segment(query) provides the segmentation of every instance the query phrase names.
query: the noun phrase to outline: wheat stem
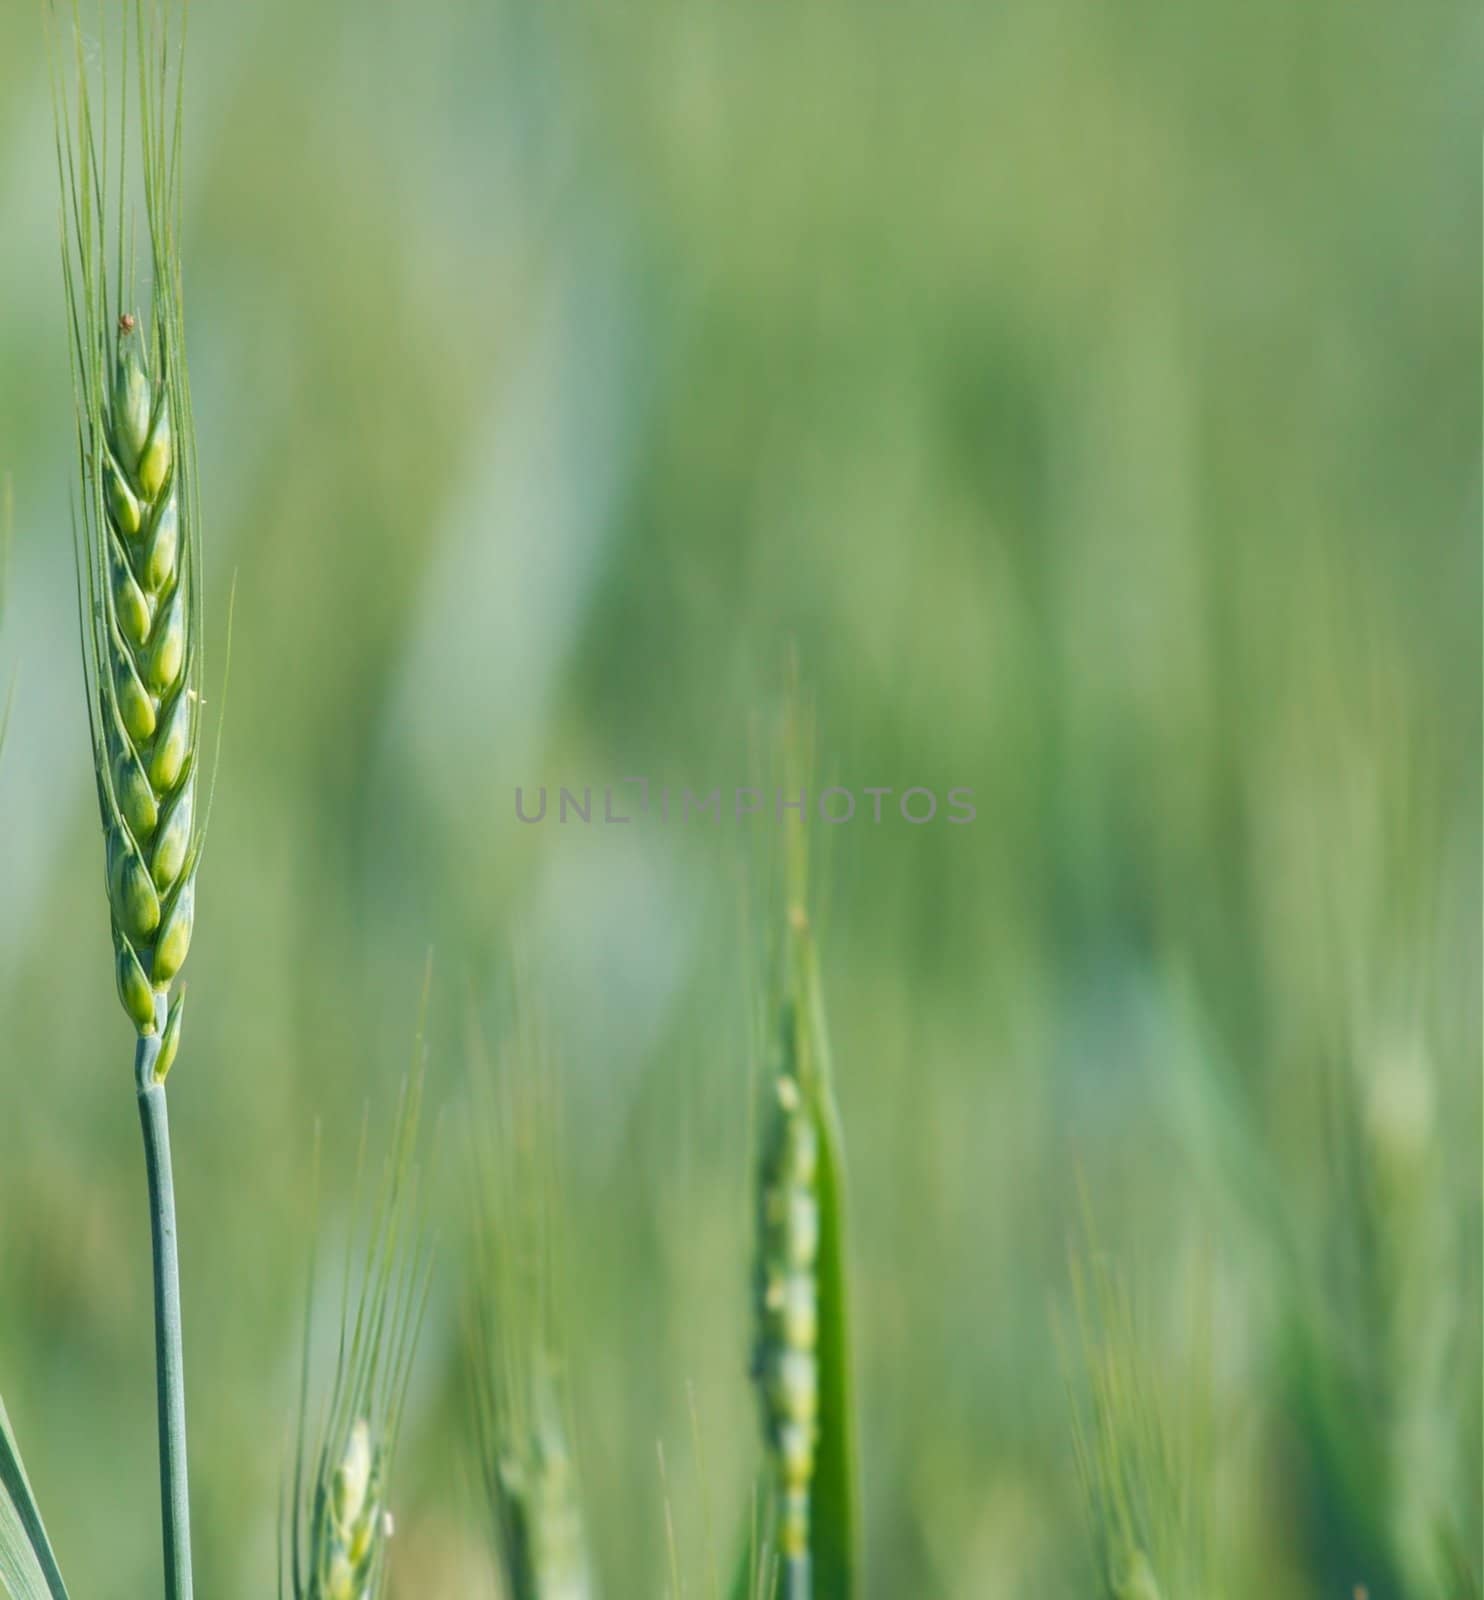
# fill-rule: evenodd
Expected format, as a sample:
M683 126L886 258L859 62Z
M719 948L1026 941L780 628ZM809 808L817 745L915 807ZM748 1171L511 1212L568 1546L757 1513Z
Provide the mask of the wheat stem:
M152 1241L162 1533L166 1600L192 1600L192 1583L183 1354L175 1204L165 1084L156 1072L164 1028L165 999L161 995L156 1002L160 1014L157 1031L137 1040L135 1066L138 1103L145 1150Z

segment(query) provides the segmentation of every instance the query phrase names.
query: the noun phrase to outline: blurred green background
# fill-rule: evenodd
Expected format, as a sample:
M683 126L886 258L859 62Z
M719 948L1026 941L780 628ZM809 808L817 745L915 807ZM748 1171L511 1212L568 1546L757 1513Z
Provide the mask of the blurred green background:
M758 1453L748 1356L746 859L769 825L518 826L517 783L746 783L795 646L817 710L820 769L843 784L974 788L976 825L830 829L823 953L852 1166L870 1596L1094 1594L1069 1434L1068 1243L1088 1227L1136 1287L1172 1409L1211 1408L1198 1494L1214 1521L1225 1593L1454 1596L1441 1543L1476 1561L1480 1535L1480 17L1463 5L713 3L197 4L187 88L186 286L218 677L230 580L237 579L230 705L174 1095L200 1592L265 1594L293 1412L316 1117L325 1124L323 1230L333 1260L364 1104L384 1123L410 1052L424 951L435 949L431 1101L448 1109L437 1157L444 1246L398 1475L395 1596L494 1592L460 1416L458 1131L471 1007L497 1038L516 960L561 1062L574 1389L593 1540L610 1597L665 1592L663 1448L687 1594L707 1594L707 1544L728 1548ZM114 997L76 636L68 509L73 453L44 36L38 6L7 0L0 81L0 467L14 483L15 535L0 660L16 704L0 767L0 1381L74 1593L145 1594L158 1582L148 1240L127 1028Z

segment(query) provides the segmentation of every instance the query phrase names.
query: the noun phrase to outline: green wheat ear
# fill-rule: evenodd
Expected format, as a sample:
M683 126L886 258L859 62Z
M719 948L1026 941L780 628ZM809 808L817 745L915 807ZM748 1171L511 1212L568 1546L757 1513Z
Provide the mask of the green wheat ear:
M598 1591L588 1544L566 1374L558 1258L560 1238L556 1097L552 1069L531 1026L525 1024L495 1073L477 1023L471 1016L472 1167L475 1196L475 1273L471 1288L467 1339L474 1437L505 1593L513 1600L593 1600Z
M858 1589L860 1521L846 1232L847 1217L843 1136L835 1096L817 947L810 916L806 822L791 813L784 853L784 906L764 1035L764 1061L756 1192L754 1294L756 1332L753 1363L771 1491L767 1531L751 1534L731 1592L738 1597L766 1587L770 1551L784 1600L850 1600ZM807 786L809 739L792 711L784 756L790 792Z
M420 1029L416 1064L402 1091L390 1150L376 1194L358 1274L348 1262L343 1288L335 1367L312 1448L309 1443L311 1320L306 1306L297 1445L290 1505L280 1522L279 1600L374 1600L384 1591L393 1523L388 1496L407 1387L431 1277L431 1251L421 1214L416 1153L424 1078L423 1037ZM314 1266L311 1259L309 1297L312 1301ZM366 1160L363 1129L361 1167Z
M797 903L790 914L772 1070L767 1085L758 1179L755 1372L774 1487L773 1539L781 1565L783 1594L791 1600L812 1596L849 1600L858 1585L858 1485L848 1291L843 1137L831 1085L829 1050L816 952L807 916Z
M63 266L72 356L80 480L74 526L87 705L105 852L105 876L120 1001L142 1037L164 1030L172 986L190 950L206 817L198 803L203 667L201 524L181 293L181 51L164 6L138 0L123 9L115 108L106 70L94 89L86 63L87 50L75 12L71 28L75 70L71 87L54 64ZM143 203L149 277L147 293L137 302L132 244L135 184ZM131 18L137 62L137 140L130 140Z

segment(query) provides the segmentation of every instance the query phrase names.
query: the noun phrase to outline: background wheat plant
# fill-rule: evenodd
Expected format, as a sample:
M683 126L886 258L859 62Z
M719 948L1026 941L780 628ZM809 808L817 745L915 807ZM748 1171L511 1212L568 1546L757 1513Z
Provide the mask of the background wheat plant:
M404 1085L388 1149L377 1181L350 1207L355 1217L363 1197L368 1213L362 1246L346 1246L332 1373L321 1397L314 1398L312 1320L316 1270L311 1256L302 1359L297 1442L289 1501L281 1520L278 1588L281 1600L376 1600L385 1590L395 1520L392 1504L392 1476L406 1395L431 1278L431 1242L422 1199L418 1144L426 1063L424 1036L420 1028L413 1070ZM367 1121L363 1128L357 1172L367 1168Z
M775 1556L781 1593L789 1600L851 1600L858 1588L859 1500L843 1139L835 1096L823 996L810 905L808 830L798 812L791 812L779 849L781 911L770 929L774 975L760 1027L762 1061L755 1196L754 1339L752 1362L767 1458L768 1517L749 1541L748 1559L735 1587L746 1594L771 1587L770 1569ZM790 796L810 788L812 735L794 682L776 763Z
M1215 1579L1210 1555L1210 1394L1202 1373L1210 1339L1201 1337L1199 1307L1188 1318L1189 1339L1181 1350L1182 1369L1163 1369L1149 1358L1150 1337L1140 1323L1130 1283L1107 1258L1089 1245L1072 1256L1073 1329L1069 1358L1074 1371L1074 1447L1091 1540L1095 1589L1108 1600L1155 1600L1175 1596L1212 1600L1226 1591Z
M472 1439L505 1600L594 1600L599 1592L588 1543L573 1417L566 1327L571 1311L563 1275L563 1241L568 1219L563 1203L559 1078L540 1026L523 1000L498 1053L492 1055L472 1004L469 1016L470 1175L475 1231L473 1270L467 1291L467 1348Z
M184 1389L174 1190L164 1084L181 1039L184 990L175 988L194 928L196 875L206 828L196 806L203 649L196 457L185 352L179 244L182 194L180 19L173 8L151 2L122 6L94 69L76 11L69 24L54 13L54 102L61 197L62 261L72 353L81 484L75 504L79 600L88 716L101 821L118 994L137 1032L135 1083L145 1145L154 1263L162 1518L167 1596L189 1600L192 1590ZM148 274L144 309L136 300L135 226L141 197Z

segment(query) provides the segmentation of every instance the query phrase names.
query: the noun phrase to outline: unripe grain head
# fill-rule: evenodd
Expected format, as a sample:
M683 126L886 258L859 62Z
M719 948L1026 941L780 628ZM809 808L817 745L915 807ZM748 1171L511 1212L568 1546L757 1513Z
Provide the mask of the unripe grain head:
M533 1018L524 1013L495 1070L476 1023L472 1030L472 1173L476 1194L476 1267L471 1284L469 1350L475 1439L503 1581L508 1600L593 1600L599 1590L588 1541L567 1369L560 1260L563 1237L555 1063L546 1056Z
M774 945L774 977L758 1031L763 1053L756 1189L753 1362L771 1490L770 1539L779 1560L780 1593L791 1600L828 1595L834 1600L852 1600L859 1583L859 1478L855 1441L843 1138L834 1091L821 979L810 916L806 829L802 818L791 818L783 841L780 915ZM785 788L791 792L809 787L809 738L794 693L784 747Z
M385 1584L392 1524L387 1498L408 1380L429 1282L429 1254L421 1212L416 1152L423 1074L421 1033L417 1063L404 1091L381 1184L376 1192L353 1300L347 1275L335 1367L313 1447L308 1438L311 1330L306 1316L298 1446L289 1519L281 1529L283 1558L279 1600L377 1600Z
M90 72L79 35L75 84L54 77L63 197L63 267L71 332L81 488L76 518L79 594L89 714L103 832L108 842L108 895L124 1007L141 1033L153 1033L163 997L184 961L194 921L194 882L206 820L194 797L203 665L200 520L180 291L180 166L170 50L145 50L146 16L140 10L137 106L123 105L117 122L123 157L103 158L104 122L90 101ZM136 304L129 157L137 157L147 248L146 310ZM127 132L129 112L137 113L141 132L136 142Z

